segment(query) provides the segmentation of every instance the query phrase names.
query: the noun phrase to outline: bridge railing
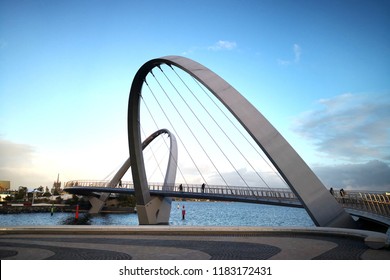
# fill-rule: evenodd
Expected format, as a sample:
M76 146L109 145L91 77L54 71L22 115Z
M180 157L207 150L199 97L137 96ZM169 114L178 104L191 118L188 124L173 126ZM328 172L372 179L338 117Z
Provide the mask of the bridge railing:
M160 183L149 183L149 190L155 191L183 192L197 194L208 194L217 196L232 197L241 197L255 200L258 199L267 199L278 200L282 202L294 201L294 202L299 200L290 189L284 188L278 188L272 189L268 188L254 187L249 188L244 186L233 186L205 185L204 189L200 184L181 184L177 184L173 186L164 186ZM387 217L390 217L390 196L385 194L379 193L360 192L354 191L349 191L342 195L340 192L334 192L335 199L346 208L356 209L376 214ZM108 187L119 188L134 189L133 182L126 181L122 182L115 186L109 186L109 181L77 180L79 181L70 181L65 184L65 188L76 187Z
M101 180L100 181L96 180L72 180L74 181L69 181L65 183L65 188L76 187L98 187L96 188L105 187L110 187L127 188L132 189L134 188L132 182L120 182L118 185L114 186L109 186L109 181Z
M342 195L339 191L335 193L335 199L346 208L350 208L365 211L384 216L389 217L390 215L390 196L383 193L368 193L362 192L350 191Z
M294 193L290 190L286 188L275 188L273 189L269 188L253 187L251 188L243 186L231 186L209 185L205 185L204 189L200 184L181 184L177 184L173 186L164 186L160 183L151 183L148 184L151 191L161 191L182 192L198 194L204 193L213 195L243 197L255 199L258 198L269 198L285 200L298 200ZM65 188L76 187L98 187L96 188L106 187L134 189L133 182L124 181L115 186L109 186L109 181L75 180L74 181L70 181L65 184Z
M180 185L175 186L175 191L182 192L197 193L201 193L217 195L226 196L238 196L252 198L276 198L297 200L297 198L291 190L284 188L276 188L272 189L268 188L252 187L251 188L244 186L231 186L209 185L205 185L204 190L201 185L194 184L192 185L182 185L182 189L180 189Z

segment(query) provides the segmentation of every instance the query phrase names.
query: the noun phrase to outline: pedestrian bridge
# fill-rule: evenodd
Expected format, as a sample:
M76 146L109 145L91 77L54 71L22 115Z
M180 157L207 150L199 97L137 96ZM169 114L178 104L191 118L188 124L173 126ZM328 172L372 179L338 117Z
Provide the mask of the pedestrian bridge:
M380 194L364 193L350 193L342 196L338 193L332 196L325 186L290 144L258 109L226 81L209 69L197 62L184 57L168 56L149 60L140 67L134 77L129 93L127 123L128 146L129 150L128 158L110 181L73 181L67 183L65 190L70 193L87 195L92 206L89 213L98 213L111 193L134 194L137 206L139 225L168 224L171 210L171 197L176 197L249 202L296 207L304 207L316 226L327 227L354 228L360 227L347 211L367 221L389 226L389 198ZM122 182L124 174L131 169L131 182ZM189 185L195 182L204 182L205 186L199 185ZM149 182L164 182L155 185Z
M163 183L150 183L149 187L151 195L167 197L198 199L221 201L227 201L253 203L290 207L305 208L295 194L289 188L263 188L235 186L228 186L208 185L203 188L199 185L194 184L188 185L178 185L170 187L163 187ZM386 231L390 226L390 196L383 193L351 191L346 192L343 197L338 191L334 191L334 199L348 212L366 223L370 223L371 228L374 226L379 227L381 231ZM115 186L109 186L110 181L70 181L65 184L64 190L69 193L89 196L94 195L98 196L102 193L107 193L133 195L135 194L133 182L122 182Z

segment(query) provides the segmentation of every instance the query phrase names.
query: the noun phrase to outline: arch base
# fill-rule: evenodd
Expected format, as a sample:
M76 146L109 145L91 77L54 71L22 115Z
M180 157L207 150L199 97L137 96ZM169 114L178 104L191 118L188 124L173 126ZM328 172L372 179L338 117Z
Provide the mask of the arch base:
M99 198L94 196L92 196L88 198L91 205L91 207L88 212L90 214L94 215L99 214L102 209L104 206L110 194L108 193L102 193Z
M140 225L168 225L170 216L172 199L170 198L156 196L152 196L150 202L145 205L137 205L138 220Z

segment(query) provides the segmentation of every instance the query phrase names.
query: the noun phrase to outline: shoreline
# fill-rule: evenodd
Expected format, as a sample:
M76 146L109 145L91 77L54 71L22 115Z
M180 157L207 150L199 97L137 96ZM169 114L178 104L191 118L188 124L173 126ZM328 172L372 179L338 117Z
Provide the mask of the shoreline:
M76 212L76 205L72 205L54 204L55 205L48 204L42 205L38 204L34 205L12 204L10 205L3 205L0 209L0 215L14 214L39 213L49 213L52 211L52 207L54 207L54 212L63 212L72 213ZM116 214L114 213L122 214L129 213L127 214L137 213L134 211L134 207L104 207L100 213L109 213ZM90 208L80 206L79 213L87 213Z

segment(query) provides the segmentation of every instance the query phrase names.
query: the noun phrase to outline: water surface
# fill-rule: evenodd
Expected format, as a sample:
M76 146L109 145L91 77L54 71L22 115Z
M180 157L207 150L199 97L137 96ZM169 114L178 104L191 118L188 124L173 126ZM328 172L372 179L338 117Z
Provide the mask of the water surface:
M314 224L304 209L256 204L229 202L180 202L172 202L170 221L170 225L181 226L314 226ZM74 219L74 213L68 213L56 212L52 217L50 213L6 214L0 215L0 226L25 226L56 225L71 224ZM138 225L138 219L136 214L102 214L85 218L84 214L80 214L80 219L91 225ZM186 211L186 219L182 220L181 211L184 204Z

